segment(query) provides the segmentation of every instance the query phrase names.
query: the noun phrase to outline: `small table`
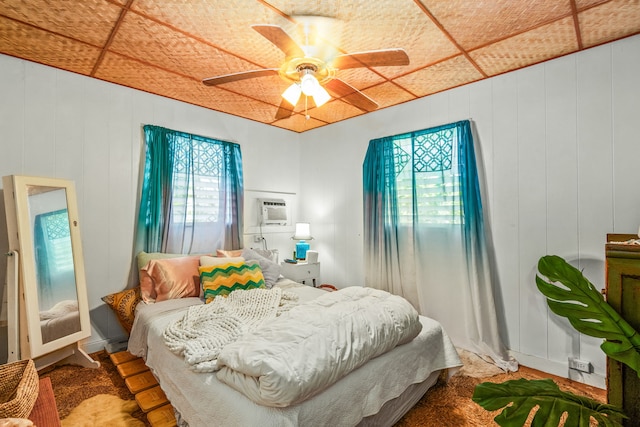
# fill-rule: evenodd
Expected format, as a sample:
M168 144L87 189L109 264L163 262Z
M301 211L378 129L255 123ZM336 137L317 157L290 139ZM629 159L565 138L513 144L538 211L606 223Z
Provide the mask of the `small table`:
M313 288L317 286L317 282L319 282L320 262L314 263L299 262L295 264L285 262L281 262L281 274L287 278L303 284L312 284Z

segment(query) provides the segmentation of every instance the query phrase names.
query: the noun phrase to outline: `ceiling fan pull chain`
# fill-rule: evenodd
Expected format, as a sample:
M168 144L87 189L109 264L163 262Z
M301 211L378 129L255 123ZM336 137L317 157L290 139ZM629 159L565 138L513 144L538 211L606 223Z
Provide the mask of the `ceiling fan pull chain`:
M305 95L305 119L308 120L310 119L310 117L307 110L308 108L308 96Z

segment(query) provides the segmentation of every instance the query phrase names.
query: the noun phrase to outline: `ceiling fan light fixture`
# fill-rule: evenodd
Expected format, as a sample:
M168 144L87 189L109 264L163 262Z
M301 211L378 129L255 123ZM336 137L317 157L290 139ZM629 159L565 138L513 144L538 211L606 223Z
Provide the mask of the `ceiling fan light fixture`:
M307 72L302 77L300 85L302 92L307 96L313 96L317 90L320 86L317 80L312 74Z
M327 91L321 86L318 83L318 85L315 92L313 96L314 102L315 103L317 107L319 107L323 105L328 101L332 98L331 97Z
M301 95L302 91L301 86L297 83L293 83L283 92L281 96L289 103L294 106L296 105Z

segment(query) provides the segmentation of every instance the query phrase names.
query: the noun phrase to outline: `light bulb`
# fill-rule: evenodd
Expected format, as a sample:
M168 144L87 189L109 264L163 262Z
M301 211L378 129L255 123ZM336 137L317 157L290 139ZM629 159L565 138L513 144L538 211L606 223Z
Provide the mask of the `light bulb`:
M317 87L319 87L319 84L317 80L313 75L309 74L305 74L302 78L300 83L302 92L307 96L314 96Z
M331 97L327 91L320 85L318 83L318 85L315 92L313 96L314 102L317 108L323 105L329 100L331 99Z
M294 83L286 89L284 93L283 91L282 97L294 107L297 103L301 94L301 89L299 84L295 83Z

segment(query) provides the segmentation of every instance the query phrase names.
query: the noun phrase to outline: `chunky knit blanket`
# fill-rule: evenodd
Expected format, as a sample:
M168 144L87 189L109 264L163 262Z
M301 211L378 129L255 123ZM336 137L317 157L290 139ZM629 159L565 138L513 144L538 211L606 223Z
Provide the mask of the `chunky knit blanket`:
M183 357L191 370L198 372L212 372L218 369L217 360L221 350L228 344L234 342L244 333L254 331L267 322L279 316L297 304L298 298L296 294L277 288L267 289L237 290L225 297L217 297L211 303L189 307L185 315L169 324L165 330L163 336L165 343L172 352Z

